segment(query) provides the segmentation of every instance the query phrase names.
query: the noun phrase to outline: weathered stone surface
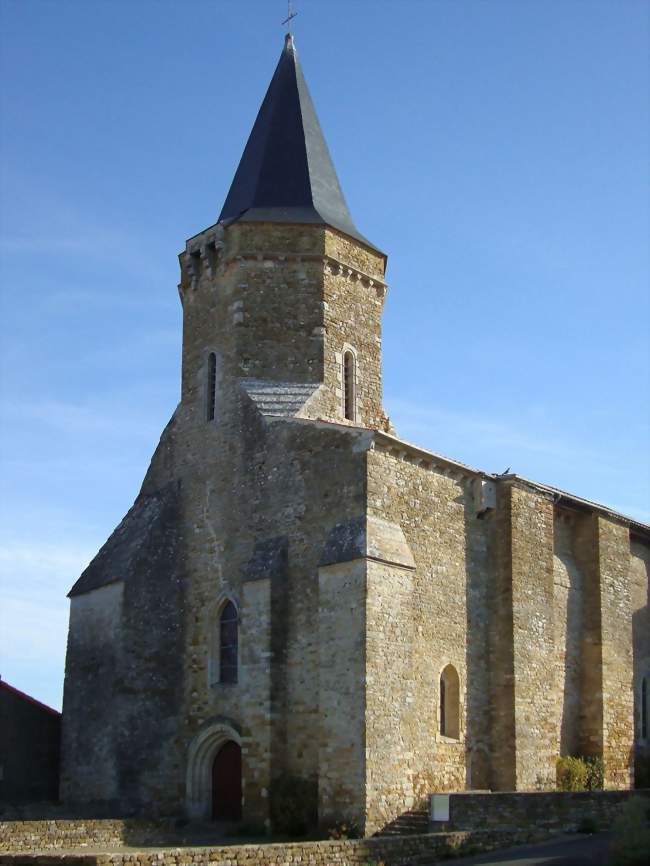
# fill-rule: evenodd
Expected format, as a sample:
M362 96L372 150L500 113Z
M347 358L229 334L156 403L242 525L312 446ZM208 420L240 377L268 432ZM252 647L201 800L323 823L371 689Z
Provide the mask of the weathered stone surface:
M130 850L112 850L110 845L100 845L99 850L84 851L83 847L66 853L50 850L45 853L31 852L29 847L0 855L0 866L62 866L72 864L76 866L120 866L131 863L153 866L164 864L171 866L292 866L298 863L307 863L316 866L365 866L369 863L382 863L386 866L408 866L416 858L441 859L462 854L465 849L473 851L486 851L505 846L540 840L548 835L546 831L507 829L456 832L350 840L335 840L273 844L253 844L229 846L178 847L151 847L141 850L136 847Z
M473 851L490 849L542 839L553 833L575 830L585 818L595 821L600 829L610 826L631 794L621 792L499 794L451 794L449 798L450 821L429 823L428 830L401 835L389 833L367 839L271 844L267 843L198 847L170 825L131 821L24 821L0 822L0 852L10 852L0 856L1 866L30 866L46 862L51 866L65 863L88 864L136 862L153 866L162 862L174 864L241 864L245 866L267 866L273 864L313 863L322 866L345 864L356 866L382 862L389 866L403 866L423 858L442 859L471 847ZM646 791L635 795L648 796Z
M631 796L650 797L650 790L636 792L622 791L547 792L505 793L468 792L449 795L449 821L443 822L434 821L431 825L432 830L464 830L482 828L517 827L534 827L555 832L566 831L575 831L583 820L590 819L601 831L610 826Z
M267 824L273 785L279 777L297 777L318 789L320 822L354 818L367 834L424 805L431 792L483 788L522 790L553 787L556 757L576 751L603 756L608 787L629 787L634 743L633 706L637 717L637 751L648 747L640 741L640 688L648 669L648 529L594 505L513 476L490 476L396 439L381 403L381 316L385 291L383 255L325 226L238 222L199 234L180 257L183 340L181 400L162 436L134 507L75 586L72 601L64 703L63 796L69 802L112 804L121 813L211 815L211 762L227 739L242 745L243 820ZM226 600L234 603L239 621L238 682L219 682L219 615ZM354 354L353 420L344 417L345 352Z
M646 679L646 702L650 701L650 616L650 601L649 597L650 577L650 547L634 537L631 544L630 581L633 646L633 683L634 705L635 747L635 775L647 784L650 767L650 706L646 706L646 731L643 730L642 700L643 696L643 680Z

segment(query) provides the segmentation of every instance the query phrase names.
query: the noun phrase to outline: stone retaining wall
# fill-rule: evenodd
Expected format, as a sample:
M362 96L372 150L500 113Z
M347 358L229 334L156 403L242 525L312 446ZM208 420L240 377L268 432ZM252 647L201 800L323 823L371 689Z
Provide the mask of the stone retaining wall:
M475 828L535 827L552 831L575 830L584 819L593 819L599 828L609 827L631 795L650 798L650 790L632 791L537 792L513 793L488 792L482 793L457 793L449 795L449 821L432 821L431 828L437 831L468 830Z
M180 866L208 864L212 866L281 866L299 862L316 866L363 866L382 862L387 866L417 863L419 858L443 858L453 852L480 851L542 839L563 831L575 830L585 818L593 819L599 829L609 826L630 796L650 797L650 790L638 791L495 793L461 793L449 795L451 820L429 825L437 832L377 837L358 840L233 845L214 847L179 846L180 839L175 842L172 822L148 822L126 819L15 821L0 822L0 866L55 866L72 857L76 866L136 863L140 866ZM150 849L134 853L128 850L143 847Z
M171 834L170 825L160 822L155 823L128 819L56 819L52 820L26 820L0 821L0 852L41 851L52 851L87 847L107 849L146 844L163 844L169 840Z
M410 866L426 857L426 862L464 853L483 851L543 839L549 834L530 831L499 830L430 834L383 838L377 837L357 840L285 843L197 848L155 849L134 852L94 853L79 851L72 853L0 853L0 866L99 866L125 866L130 863L139 866L293 866L298 863L314 866L397 866Z

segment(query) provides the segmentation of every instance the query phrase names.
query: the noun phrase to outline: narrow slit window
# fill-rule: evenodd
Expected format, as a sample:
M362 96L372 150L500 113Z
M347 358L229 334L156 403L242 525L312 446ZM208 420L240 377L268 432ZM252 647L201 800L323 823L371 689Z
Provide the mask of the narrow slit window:
M215 353L210 353L208 357L208 371L206 387L207 389L206 395L207 417L208 422L214 420L215 416L216 394L216 357Z
M644 677L642 681L641 690L641 737L645 740L648 736L648 696L647 692L648 678Z
M233 603L228 601L222 610L219 623L219 645L220 649L219 658L219 681L223 683L236 683L238 679L238 618L236 609Z
M354 354L350 351L345 351L343 362L344 410L344 416L347 420L354 421L355 420L355 359Z
M440 733L444 736L454 739L460 739L460 686L458 673L452 664L446 666L440 677Z

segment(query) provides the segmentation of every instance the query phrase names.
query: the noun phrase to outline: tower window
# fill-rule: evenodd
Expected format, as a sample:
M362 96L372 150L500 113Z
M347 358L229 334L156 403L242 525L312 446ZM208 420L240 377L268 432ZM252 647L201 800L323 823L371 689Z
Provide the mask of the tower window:
M644 677L641 686L641 737L645 740L648 736L648 677Z
M454 666L450 664L445 667L440 677L439 695L440 699L439 715L440 723L440 733L444 736L458 740L460 736L460 699L459 676Z
M238 615L234 604L229 600L222 609L219 622L219 681L223 683L236 683L238 679Z
M208 421L214 420L215 416L216 390L216 357L215 353L210 353L208 357L208 370L206 386L206 416Z
M445 734L447 729L446 720L446 690L445 679L441 676L440 683L440 727L441 733Z
M354 353L348 350L344 353L343 362L343 380L344 402L344 416L347 420L356 421L355 400L355 380L356 366Z

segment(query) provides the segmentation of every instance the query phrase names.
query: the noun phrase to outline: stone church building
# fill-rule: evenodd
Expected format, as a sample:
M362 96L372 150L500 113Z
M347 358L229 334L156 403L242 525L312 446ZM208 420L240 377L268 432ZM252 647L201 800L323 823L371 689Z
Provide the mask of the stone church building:
M183 335L181 400L160 439L135 504L72 588L63 713L62 798L114 810L267 822L277 780L294 780L325 827L341 817L354 820L371 834L434 792L470 789L529 790L554 787L558 755L602 755L608 788L632 785L635 757L648 756L649 612L650 528L601 506L513 474L494 476L401 441L382 405L381 328L387 256L359 232L349 212L289 35L217 223L189 239L180 257Z

